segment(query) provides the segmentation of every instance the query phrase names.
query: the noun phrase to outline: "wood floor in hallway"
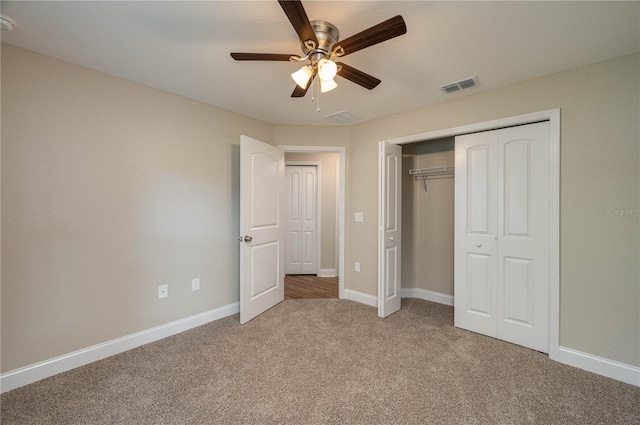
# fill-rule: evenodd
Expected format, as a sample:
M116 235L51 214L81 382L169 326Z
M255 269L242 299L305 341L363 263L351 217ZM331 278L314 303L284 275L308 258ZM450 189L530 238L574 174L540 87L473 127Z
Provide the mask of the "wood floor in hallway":
M322 278L312 275L287 275L285 278L285 299L310 299L333 298L338 298L338 277Z

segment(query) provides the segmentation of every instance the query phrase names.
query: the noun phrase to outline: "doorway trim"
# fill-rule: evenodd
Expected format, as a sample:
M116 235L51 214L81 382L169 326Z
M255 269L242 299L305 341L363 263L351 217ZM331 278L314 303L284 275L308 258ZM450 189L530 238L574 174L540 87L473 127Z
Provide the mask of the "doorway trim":
M316 227L315 231L316 233L316 276L321 277L321 249L322 245L321 240L321 227L322 219L321 221L322 204L321 200L322 186L322 167L320 161L285 161L285 168L291 166L297 166L316 167L316 197L315 201ZM285 247L287 246L287 242L285 240ZM286 184L290 184L288 180Z
M560 143L560 108L548 110L482 122L457 127L418 134L387 140L386 142L400 145L416 142L425 141L454 136L543 121L549 121L550 127L550 237L549 312L549 356L552 360L559 361L560 349L559 333L560 293ZM382 212L382 200L379 196L378 203L378 210ZM382 294L378 292L378 304L380 304Z
M339 166L338 203L337 207L338 213L337 231L338 237L338 262L337 267L339 283L339 299L345 298L345 266L345 215L346 173L346 148L342 146L308 146L286 145L277 145L286 152L297 153L339 153Z

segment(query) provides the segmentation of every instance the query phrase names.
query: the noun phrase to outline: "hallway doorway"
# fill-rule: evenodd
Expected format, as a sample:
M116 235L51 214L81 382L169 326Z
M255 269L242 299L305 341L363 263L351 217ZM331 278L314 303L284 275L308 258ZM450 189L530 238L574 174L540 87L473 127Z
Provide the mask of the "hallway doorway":
M285 288L284 290L285 300L292 299L317 299L338 298L338 290L339 286L338 277L319 277L312 275L285 275Z

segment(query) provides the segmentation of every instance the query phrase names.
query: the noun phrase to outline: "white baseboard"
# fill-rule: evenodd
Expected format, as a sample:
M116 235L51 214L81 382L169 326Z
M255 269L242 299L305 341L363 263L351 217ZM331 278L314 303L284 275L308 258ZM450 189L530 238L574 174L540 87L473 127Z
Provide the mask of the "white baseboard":
M331 269L320 269L317 275L319 277L335 277L337 276L337 272L335 268Z
M231 304L192 316L129 335L40 362L4 373L0 375L0 392L6 392L37 381L90 363L143 345L193 328L235 314L239 312L239 302Z
M561 346L559 349L558 362L572 366L636 386L640 386L640 367L633 366L587 353ZM451 306L455 305L453 296L418 288L402 288L401 294L402 298L417 298Z
M348 289L344 289L344 299L346 299L361 303L369 306L376 307L378 306L378 300L376 296L371 295Z
M434 302L450 306L454 305L454 296L432 291L419 288L402 288L401 293L401 298L416 298Z
M558 361L562 363L604 376L636 386L640 386L640 367L637 367L576 350L560 346Z
M240 312L237 302L222 307L109 341L1 374L0 379L0 392L6 392L37 381L90 363L140 346ZM559 350L559 362L623 382L640 387L640 367L633 366L561 346ZM402 298L418 298L453 306L453 296L417 288L402 288ZM377 308L377 297L353 290L344 289L344 298Z

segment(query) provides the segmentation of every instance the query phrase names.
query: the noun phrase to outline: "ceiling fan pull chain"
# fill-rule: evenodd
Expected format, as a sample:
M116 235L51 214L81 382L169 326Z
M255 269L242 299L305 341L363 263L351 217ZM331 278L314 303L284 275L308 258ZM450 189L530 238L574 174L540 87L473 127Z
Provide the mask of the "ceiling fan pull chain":
M317 103L317 107L316 112L319 113L320 111L320 92L321 94L320 87L320 80L318 77L316 85L317 91L317 99L318 99Z

